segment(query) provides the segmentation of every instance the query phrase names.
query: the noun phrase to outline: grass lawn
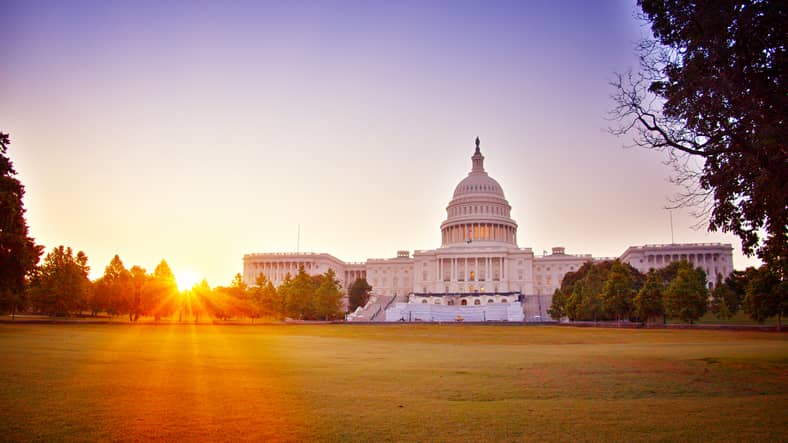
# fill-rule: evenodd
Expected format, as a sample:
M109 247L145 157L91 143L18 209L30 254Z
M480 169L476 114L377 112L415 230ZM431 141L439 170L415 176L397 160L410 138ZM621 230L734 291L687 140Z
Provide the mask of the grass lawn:
M741 440L786 441L788 437L788 334L728 331L629 330L538 326L398 325L388 326L344 325L255 326L3 324L0 333L0 440L16 441L109 440L344 440L381 441L404 440L473 441L491 440L576 441L702 441Z

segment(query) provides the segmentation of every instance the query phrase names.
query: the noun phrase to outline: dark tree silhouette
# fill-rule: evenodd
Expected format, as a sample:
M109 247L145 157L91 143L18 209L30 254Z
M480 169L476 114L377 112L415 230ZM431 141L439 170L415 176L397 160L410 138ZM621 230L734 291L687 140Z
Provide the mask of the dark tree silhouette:
M788 153L785 119L788 101L785 79L787 71L785 25L788 21L788 9L782 1L725 0L692 2L679 0L638 0L643 19L650 23L654 38L642 41L638 47L642 68L638 74L620 75L613 81L615 106L611 115L619 124L610 129L616 136L634 132L634 144L639 147L666 151L674 172L672 180L684 189L673 202L677 206L695 207L701 223L708 222L708 229L734 233L741 239L743 252L748 255L756 254L784 280L788 263Z
M35 244L33 238L28 237L28 228L25 218L25 210L23 205L24 187L15 176L17 174L10 159L6 153L11 140L8 134L0 132L0 310L9 311L13 317L18 309L24 305L25 286L26 278L38 262L44 247Z

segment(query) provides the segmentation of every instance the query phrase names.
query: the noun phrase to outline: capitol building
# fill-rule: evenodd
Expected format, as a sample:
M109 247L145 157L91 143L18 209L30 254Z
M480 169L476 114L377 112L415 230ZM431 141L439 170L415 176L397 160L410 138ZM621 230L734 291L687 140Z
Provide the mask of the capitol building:
M370 259L358 263L345 262L327 253L252 253L243 257L245 283L253 285L259 274L264 274L277 286L289 275L295 275L301 265L310 275L321 274L332 268L345 291L356 279L365 278L372 287L370 303L349 315L348 321L546 321L554 290L559 288L564 275L579 268L586 262L604 260L588 254L567 254L563 247L554 247L551 254L535 255L531 248L518 246L518 224L511 217L511 208L499 183L487 173L478 137L469 172L458 184L446 209L446 219L440 224L441 246L435 250L397 251L396 257L387 259ZM705 270L711 286L719 273L726 277L733 269L731 244L670 244L629 247L619 258L642 272L666 266L672 261L685 260Z

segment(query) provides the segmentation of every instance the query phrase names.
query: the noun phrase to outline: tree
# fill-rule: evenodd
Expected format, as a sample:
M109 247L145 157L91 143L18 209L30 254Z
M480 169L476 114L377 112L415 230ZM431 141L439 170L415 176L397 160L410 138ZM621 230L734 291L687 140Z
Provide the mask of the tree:
M778 326L778 330L781 330L781 322L782 316L788 314L788 283L781 281L777 274L767 266L763 265L751 278L747 286L744 304L745 310L753 320L763 323L767 319L777 315Z
M351 285L349 289L348 309L349 313L355 311L357 307L361 306L361 307L365 306L369 299L371 287L365 278L357 278Z
M607 318L602 299L602 292L607 275L607 267L594 265L589 270L582 282L580 290L581 299L579 304L576 308L576 317L581 320L591 320L595 322L601 320L606 320Z
M285 299L285 312L288 317L295 319L306 319L311 318L314 310L313 301L313 296L317 288L311 278L305 271L303 266L299 266L299 269L295 277L290 282L286 279L280 287L280 291Z
M656 272L652 270L647 274L645 282L643 286L637 294L634 300L634 311L636 316L643 322L648 322L650 319L657 318L665 314L663 299L663 285L659 276Z
M146 310L145 290L150 278L144 268L134 265L130 271L130 279L131 291L128 292L126 304L130 322L132 321L136 322L139 318Z
M10 143L9 135L0 131L0 310L10 312L13 318L15 314L25 303L25 289L26 279L33 271L43 251L43 247L35 244L34 239L28 236L28 228L25 218L25 209L23 203L25 188L16 177L17 172L6 152Z
M250 299L252 304L257 311L258 317L267 316L281 316L283 309L281 301L273 284L262 272L257 278L255 284L250 291Z
M144 304L145 310L145 314L153 316L156 322L163 317L170 315L175 311L178 291L175 276L166 261L162 260L154 270L153 275L143 293L147 296Z
M89 303L90 308L94 315L102 311L106 312L111 315L115 315L127 311L126 300L126 296L131 290L131 273L126 269L118 255L115 255L109 264L105 269L104 275L95 282L94 287L93 295Z
M704 272L693 269L689 263L681 260L676 277L670 284L665 292L665 303L666 313L673 318L678 318L683 321L691 323L703 316L707 309L707 296L708 294L705 283L706 280Z
M323 276L322 282L315 293L314 308L314 319L332 320L340 317L342 313L342 299L343 295L339 285L339 283L333 270L329 269Z
M716 318L725 319L729 318L737 312L739 304L737 295L730 286L723 281L721 274L718 274L715 286L711 292L711 297L709 305L710 311L718 317Z
M81 251L74 255L72 249L60 245L47 254L41 266L36 269L32 276L29 287L32 304L39 312L46 312L53 316L60 314L66 315L79 312L86 307L92 284L88 278L89 268L87 264L87 256Z
M641 73L618 77L613 83L616 106L611 114L620 124L610 130L617 135L635 132L634 145L650 149L665 150L674 171L673 181L685 188L674 203L680 206L700 206L699 213L708 216L708 230L734 233L741 239L743 252L748 255L756 254L784 281L788 276L788 159L786 113L788 109L785 26L788 21L788 8L778 0L729 0L694 2L671 0L638 0L644 19L650 23L654 38L640 42Z
M633 307L633 301L635 294L634 279L629 270L617 259L612 264L603 288L601 295L605 310L619 320L626 318L631 314Z
M567 316L567 305L568 299L561 289L557 288L554 292L552 299L551 307L548 310L548 314L555 320L559 320Z
M206 279L203 279L200 283L194 286L191 291L191 296L188 305L188 312L194 316L194 322L199 322L200 316L206 311L210 312L210 308L212 305L212 291Z

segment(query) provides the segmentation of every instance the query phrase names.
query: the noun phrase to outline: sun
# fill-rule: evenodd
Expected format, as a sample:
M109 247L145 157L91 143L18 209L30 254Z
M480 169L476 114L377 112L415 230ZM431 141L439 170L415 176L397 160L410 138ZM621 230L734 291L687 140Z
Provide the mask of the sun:
M175 274L176 281L178 288L182 291L190 289L197 283L199 278L197 273L193 271L189 270L183 270L185 271L180 271Z

